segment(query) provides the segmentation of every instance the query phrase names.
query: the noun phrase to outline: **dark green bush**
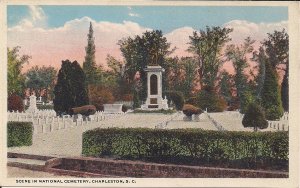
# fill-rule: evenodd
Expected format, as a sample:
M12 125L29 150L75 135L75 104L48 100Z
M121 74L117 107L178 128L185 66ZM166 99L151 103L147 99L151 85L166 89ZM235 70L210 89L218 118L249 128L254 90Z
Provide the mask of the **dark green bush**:
M83 143L82 154L85 156L99 157L106 156L111 156L118 157L122 159L131 159L174 163L181 164L191 164L240 168L247 168L282 169L286 170L288 167L288 132L224 132L195 129L148 129L138 128L122 129L118 128L104 129L99 129L90 130L83 133Z
M176 112L176 110L169 109L165 110L164 109L156 110L146 110L136 109L132 112L135 113L157 113L168 114L172 114Z
M174 103L177 110L182 110L184 103L184 98L182 92L176 91L165 91L164 94L164 96L166 96L168 100L169 104L172 100L173 102Z
M254 129L256 132L258 128L260 129L264 129L268 127L268 122L267 122L263 108L259 105L255 103L250 103L247 108L247 110L242 121L243 126L246 127L254 127Z
M204 110L208 109L206 110L209 112L221 112L225 110L227 106L226 101L221 97L212 89L208 88L210 89L205 89L201 90L197 97L197 106Z
M127 112L128 110L129 108L130 110L130 107L126 105L122 105L122 112Z
M51 109L49 110L54 109L54 106L52 105L37 105L37 108L40 110Z
M33 130L32 123L30 122L8 122L7 125L7 146L9 147L24 146L28 146L32 145L32 140Z

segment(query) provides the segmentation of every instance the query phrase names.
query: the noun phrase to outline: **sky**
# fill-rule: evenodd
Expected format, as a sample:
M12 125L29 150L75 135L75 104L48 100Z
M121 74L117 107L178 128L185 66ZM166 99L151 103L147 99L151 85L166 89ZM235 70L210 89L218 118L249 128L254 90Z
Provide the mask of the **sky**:
M72 61L76 60L80 63L84 62L85 50L87 43L87 35L90 21L93 25L96 49L96 63L105 66L105 58L109 54L122 61L121 53L117 44L119 40L126 37L139 35L148 30L158 29L162 31L167 39L173 46L178 48L173 55L182 56L192 55L185 51L188 47L189 37L194 30L205 29L206 26L213 26L230 27L234 29L230 35L232 39L232 43L240 44L248 35L257 41L256 46L258 46L260 41L267 37L267 32L271 33L275 30L282 30L283 28L287 30L288 12L288 7L244 7L234 6L230 7L186 6L78 6L32 6L10 5L7 10L8 36L8 47L21 46L20 54L26 54L32 56L29 65L24 69L37 65L60 67L62 60L68 59Z

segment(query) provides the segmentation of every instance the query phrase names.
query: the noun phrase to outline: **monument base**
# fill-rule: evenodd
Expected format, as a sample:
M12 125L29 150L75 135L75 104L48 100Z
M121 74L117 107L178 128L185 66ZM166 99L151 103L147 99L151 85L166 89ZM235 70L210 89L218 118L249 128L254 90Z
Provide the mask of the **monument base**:
M161 98L147 98L147 99L145 103L146 104L141 105L141 109L144 110L158 110L162 109L166 110L169 109L168 106L168 101L165 97L165 99Z

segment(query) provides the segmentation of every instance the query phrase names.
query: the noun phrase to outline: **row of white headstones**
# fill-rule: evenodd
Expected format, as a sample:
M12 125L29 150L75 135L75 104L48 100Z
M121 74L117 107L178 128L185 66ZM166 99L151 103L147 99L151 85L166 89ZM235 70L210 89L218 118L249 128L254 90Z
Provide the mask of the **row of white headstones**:
M235 119L240 121L241 122L244 116L244 115L237 111L225 111L227 112L217 113L212 113L215 115L211 116L208 112L207 114L208 116L219 130L226 130L222 124L222 122L218 121L216 117L220 116L224 117L225 115L226 119ZM268 128L279 131L288 131L289 129L289 114L288 112L284 112L283 116L278 120L274 121L268 120Z
M69 115L57 116L54 110L37 110L39 111L27 113L29 112L8 112L8 121L25 122L33 122L34 134L50 132L57 130L77 127L79 126L88 125L97 122L103 121L108 119L117 118L122 116L126 113L120 112L122 113L106 113L102 111L98 111L93 115L91 115L87 117L85 117L79 114L73 117Z

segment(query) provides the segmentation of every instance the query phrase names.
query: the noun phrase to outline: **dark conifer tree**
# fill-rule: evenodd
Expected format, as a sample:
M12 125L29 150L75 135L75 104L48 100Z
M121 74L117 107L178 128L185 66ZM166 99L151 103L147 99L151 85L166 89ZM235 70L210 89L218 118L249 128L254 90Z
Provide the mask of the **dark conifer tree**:
M232 79L230 74L228 72L224 71L221 74L221 79L219 84L220 88L220 94L226 101L228 106L229 105L230 105L232 99L232 95L231 88L232 88L231 79Z
M77 61L74 61L72 64L72 70L70 73L70 77L71 77L70 81L73 95L72 95L75 106L80 106L87 105L89 102L88 98L88 94L85 82L86 81L86 77L84 72Z
M246 127L253 127L255 132L256 132L258 128L263 129L267 128L268 127L268 123L265 116L265 113L262 107L259 105L255 103L250 103L247 107L247 108L246 112L242 121L243 126Z
M62 61L62 65L60 70L59 70L57 82L54 89L54 94L55 96L53 101L54 105L54 109L58 115L60 115L64 113L69 113L70 108L81 106L88 104L88 98L87 91L85 83L85 75L79 64L75 60L72 64L69 60L65 60L67 61Z
M88 36L87 43L88 41L88 43L85 49L86 53L85 60L83 63L83 70L86 76L86 82L88 85L91 84L96 84L94 83L98 80L96 79L97 73L97 69L96 65L95 56L96 49L94 41L95 39L93 33L94 33L91 21L90 23L89 32L87 36Z
M278 83L278 79L276 71L274 69L269 61L267 61L265 67L265 79L262 91L262 106L264 107L266 114L266 118L269 120L274 120L278 119L283 115L283 111L279 86Z
M58 77L57 82L54 88L54 96L55 96L53 101L54 105L54 109L58 115L61 115L63 113L67 113L70 107L76 106L75 105L72 99L71 87L69 83L70 75L69 77L69 72L71 69L71 62L68 60L62 62L61 68L58 73Z

